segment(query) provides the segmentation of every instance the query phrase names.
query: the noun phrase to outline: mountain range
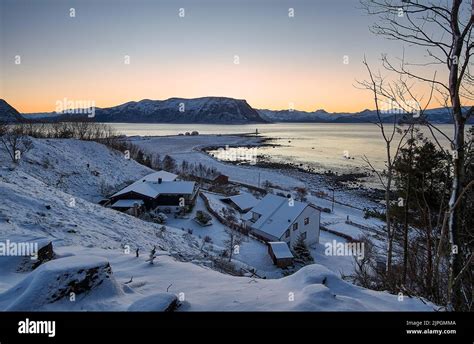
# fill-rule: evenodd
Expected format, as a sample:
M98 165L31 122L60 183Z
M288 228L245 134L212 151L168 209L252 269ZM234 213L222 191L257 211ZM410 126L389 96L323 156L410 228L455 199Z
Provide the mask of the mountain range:
M268 122L276 123L280 122L295 123L371 123L378 122L377 111L366 109L362 111L354 113L329 113L324 110L317 110L313 112L309 112L294 110L267 110L258 110L261 117ZM448 109L444 108L427 109L423 115L425 120L433 124L451 124L453 121ZM380 114L382 122L387 123L391 123L395 120L405 122L413 121L412 115L405 115L401 113L396 114L384 112ZM474 118L470 118L469 123L474 123ZM462 110L467 111L469 107L466 107Z
M170 98L166 100L153 100L145 99L137 102L133 101L107 108L95 108L95 121L107 123L185 123L218 124L232 124L265 123L266 121L261 118L258 112L251 107L245 100L236 99L224 97L204 97L200 98L189 99L181 98ZM62 119L67 119L74 115L67 114L47 113L40 114L25 114L25 117L31 119L39 119L48 121Z
M194 99L176 98L170 98L166 100L153 100L145 99L137 102L133 101L116 106L105 108L95 108L95 115L94 120L98 122L111 123L186 123L211 124L237 124L270 123L370 123L378 121L376 110L367 109L356 113L331 113L321 110L310 112L295 110L280 110L254 109L244 100L225 97L203 97ZM25 119L39 121L63 121L86 115L74 115L54 112L48 113L21 114L12 107L4 100L0 100L0 121L7 122L13 122ZM424 113L425 119L435 124L452 124L452 118L447 109L443 108L429 109ZM392 123L396 115L398 120L408 121L412 118L401 114L381 113L382 122ZM469 123L474 123L474 118L470 118Z

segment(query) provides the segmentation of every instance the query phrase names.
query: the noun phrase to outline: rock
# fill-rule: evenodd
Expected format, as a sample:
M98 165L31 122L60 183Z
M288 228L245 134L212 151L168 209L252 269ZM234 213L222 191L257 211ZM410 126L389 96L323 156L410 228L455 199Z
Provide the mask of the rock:
M40 310L46 306L61 301L69 301L72 292L76 297L83 295L83 302L85 297L92 297L94 293L99 293L101 299L124 294L122 290L114 278L110 264L105 258L92 256L84 257L73 256L52 260L41 265L16 285L0 295L0 309L12 311L17 311Z
M53 248L52 242L50 242L46 244L39 247L37 254L37 260L33 265L33 269L37 268L40 265L46 262L54 259L55 255Z
M176 310L179 306L178 298L174 294L168 293L158 293L143 298L136 301L131 305L129 306L128 311L133 311L156 312L172 312Z

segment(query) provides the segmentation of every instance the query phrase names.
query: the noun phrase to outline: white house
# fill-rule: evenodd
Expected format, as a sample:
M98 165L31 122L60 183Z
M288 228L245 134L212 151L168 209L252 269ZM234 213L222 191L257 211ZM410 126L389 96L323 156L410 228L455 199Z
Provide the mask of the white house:
M308 203L296 201L271 194L267 194L259 203L243 216L246 225L252 234L268 242L285 242L292 248L301 233L305 239L306 244L309 245L319 242L320 226L320 210L313 205Z

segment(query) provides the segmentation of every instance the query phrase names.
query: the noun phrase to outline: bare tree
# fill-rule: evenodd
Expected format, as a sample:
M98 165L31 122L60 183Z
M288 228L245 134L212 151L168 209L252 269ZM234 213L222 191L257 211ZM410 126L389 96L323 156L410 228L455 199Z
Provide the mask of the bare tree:
M459 0L445 1L385 0L362 0L361 4L367 13L378 17L379 21L371 27L371 31L386 38L407 43L414 49L424 49L426 53L424 62L407 64L403 62L399 65L386 58L382 60L386 69L422 83L433 85L440 97L448 100L448 104L454 123L454 136L451 140L453 161L453 174L447 224L450 248L448 303L448 310L460 309L462 297L457 276L464 271L463 257L467 255L460 239L462 228L462 211L456 205L461 198L466 185L465 174L465 124L474 112L474 107L463 107L463 103L474 99L474 77L470 68L470 59L474 52L474 46L472 32L474 20L473 2ZM442 80L425 76L427 70L441 70L441 75L446 75Z
M32 143L29 137L25 135L24 124L17 124L8 126L2 125L0 129L0 140L12 161L15 165L20 159L22 154L26 152L31 149Z
M304 187L297 187L295 188L296 194L296 200L299 201L304 202L307 200L308 190Z
M227 231L228 237L224 242L224 246L229 258L228 259L230 263L231 261L234 253L238 252L243 241L242 235L236 231L231 229L232 230Z
M403 131L398 127L398 122L402 117L398 115L405 114L416 113L421 115L428 105L427 103L422 110L420 103L413 99L412 85L409 85L406 79L402 77L391 82L387 82L383 76L379 74L374 74L365 57L363 63L367 70L370 80L358 82L358 87L369 90L373 93L377 120L374 124L379 127L384 143L386 157L385 170L380 172L365 155L363 159L377 177L384 189L386 209L386 229L387 239L386 262L386 272L390 276L392 267L393 245L393 241L395 232L392 223L392 187L394 175L394 164L399 154L401 148L406 143L405 138L407 134L411 131L413 124L409 124L409 128ZM383 117L384 113L392 116L391 120Z

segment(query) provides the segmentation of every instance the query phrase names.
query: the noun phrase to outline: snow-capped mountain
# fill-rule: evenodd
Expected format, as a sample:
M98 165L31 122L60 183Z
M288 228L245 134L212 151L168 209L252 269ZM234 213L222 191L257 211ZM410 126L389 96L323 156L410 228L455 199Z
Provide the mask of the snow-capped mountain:
M96 109L96 120L100 122L155 123L220 123L225 124L258 123L265 122L255 110L244 100L222 97L204 97L195 99L171 98L163 101L146 99L138 102L130 102L113 107L108 108Z
M4 100L0 98L0 122L5 122L10 123L19 121L23 120L23 118L21 114L14 108Z
M95 120L99 122L132 123L197 123L220 124L275 123L281 122L320 123L372 123L378 121L376 110L365 109L359 112L350 113L338 112L330 113L322 109L311 112L296 110L283 110L253 109L246 100L223 97L202 97L193 99L179 98L170 98L166 100L155 100L145 99L137 102L133 101L107 108L95 108ZM0 120L4 117L10 117L10 122L20 119L47 121L68 120L77 115L62 115L54 112L48 113L30 113L21 115L4 101L0 101ZM425 119L434 124L449 124L454 123L449 109L443 108L425 110ZM410 121L413 117L400 114L385 113L380 113L384 123L393 123L395 115L397 121L405 122ZM474 124L474 117L470 117L468 124ZM464 107L462 111L467 112L470 107ZM18 114L12 117L11 113ZM3 106L7 110L2 110Z
M354 113L329 113L324 110L317 110L313 112L309 112L294 110L274 110L260 109L258 112L262 118L269 122L304 122L327 123L369 123L378 121L377 114L375 110L366 109L362 111ZM452 117L448 109L443 108L429 109L425 113L426 120L434 124L449 124L453 122ZM391 113L382 113L381 117L384 123L393 122L396 115L397 121L404 120L404 116L400 114L395 115ZM474 119L472 117L468 123L474 123ZM465 106L464 111L469 110Z

